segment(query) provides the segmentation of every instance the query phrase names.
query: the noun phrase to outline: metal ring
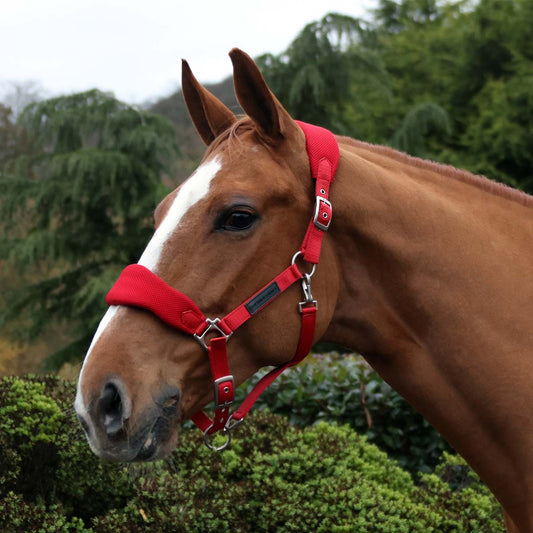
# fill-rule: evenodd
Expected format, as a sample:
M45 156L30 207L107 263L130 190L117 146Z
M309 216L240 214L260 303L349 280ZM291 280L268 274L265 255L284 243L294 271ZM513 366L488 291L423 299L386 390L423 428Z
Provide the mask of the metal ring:
M301 255L302 255L302 253L299 249L294 255L291 261L291 264L294 265L295 263L297 258ZM316 268L316 264L312 264L312 267L310 272L308 273L304 273L305 276L309 276L310 277L314 275Z
M222 429L223 433L227 435L227 439L225 443L218 447L213 445L210 440L209 436L209 432L212 427L211 424L204 432L204 442L207 447L208 448L213 451L222 451L228 447L231 441L231 429L233 428L225 427Z

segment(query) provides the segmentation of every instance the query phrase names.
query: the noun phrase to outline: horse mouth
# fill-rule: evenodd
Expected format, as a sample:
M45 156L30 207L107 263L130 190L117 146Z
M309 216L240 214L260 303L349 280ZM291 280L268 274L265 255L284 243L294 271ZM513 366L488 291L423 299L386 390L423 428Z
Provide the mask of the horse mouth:
M132 461L137 462L141 462L155 460L158 449L158 444L155 437L154 433L150 431L150 433L141 447L139 451Z
M172 448L173 435L176 433L173 429L173 425L171 420L164 416L159 416L148 430L141 433L142 437L138 439L141 443L137 453L131 461L134 462L144 462L157 460L167 455Z
M120 441L101 440L87 434L87 438L92 451L102 459L112 462L118 463L155 461L168 455L172 450L177 439L177 429L175 421L163 415L158 417L152 422L139 429L136 433L128 435L124 434Z

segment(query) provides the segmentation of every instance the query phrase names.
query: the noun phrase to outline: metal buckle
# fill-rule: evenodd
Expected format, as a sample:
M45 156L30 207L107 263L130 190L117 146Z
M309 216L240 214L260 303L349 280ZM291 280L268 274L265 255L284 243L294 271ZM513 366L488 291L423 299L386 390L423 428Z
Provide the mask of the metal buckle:
M228 334L223 331L218 325L220 318L212 319L207 318L206 321L208 325L201 335L193 334L193 336L206 351L209 349L204 339L207 333L214 330L219 333L227 340L230 338L233 332Z
M326 198L316 195L315 208L313 219L313 222L315 226L323 231L328 231L332 218L332 205ZM328 212L322 212L321 205L324 204L328 207ZM331 212L331 215L327 214Z
M218 385L225 382L231 382L231 383L234 390L234 379L232 375L228 375L215 380L214 381L215 409L219 409L229 407L233 403L233 399L219 404L219 389ZM229 388L228 390L227 392L229 392Z

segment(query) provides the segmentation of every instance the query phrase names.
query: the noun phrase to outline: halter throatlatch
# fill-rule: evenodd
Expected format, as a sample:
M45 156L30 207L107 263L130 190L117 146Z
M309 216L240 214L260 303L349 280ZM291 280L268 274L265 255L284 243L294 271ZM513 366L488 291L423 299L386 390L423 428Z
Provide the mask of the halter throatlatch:
M203 431L206 445L211 449L222 450L230 444L232 429L242 421L261 394L285 369L298 363L309 353L313 342L316 321L317 301L313 299L311 291L311 279L319 260L323 236L330 226L332 218L332 206L329 200L329 189L337 168L339 159L339 148L334 135L326 129L304 123L298 122L306 137L306 146L312 175L315 180L315 208L301 247L294 255L290 265L270 282L223 318L208 319L190 298L170 286L144 266L137 264L127 266L107 295L106 302L110 305L125 305L146 309L174 328L193 336L206 351L209 359L214 386L214 416L212 420L201 410L190 418ZM301 280L303 299L298 305L302 321L299 341L296 353L292 360L273 369L258 382L239 408L231 415L230 410L234 397L234 380L229 368L227 354L227 341L237 329L296 282ZM216 447L211 443L211 435L221 430L227 437L223 445ZM303 273L297 265L298 258L311 265L310 270Z

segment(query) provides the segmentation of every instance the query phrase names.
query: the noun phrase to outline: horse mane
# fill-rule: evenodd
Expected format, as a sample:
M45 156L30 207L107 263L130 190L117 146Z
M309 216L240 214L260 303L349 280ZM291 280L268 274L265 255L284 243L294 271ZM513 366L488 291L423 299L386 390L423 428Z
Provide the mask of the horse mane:
M344 136L337 136L339 140L346 143L359 148L382 155L408 165L438 173L474 186L490 193L516 202L528 207L533 207L533 197L522 191L513 188L505 184L488 179L484 176L476 175L468 171L456 168L452 166L415 157L386 146L376 145Z
M452 166L415 157L386 146L373 144L344 136L337 136L338 140L358 148L382 155L405 164L438 173L474 186L488 192L521 204L527 207L533 207L533 197L521 191L502 183L491 180L484 176L476 175L468 171L456 168ZM241 135L247 132L257 131L254 123L248 116L241 116L233 125L217 137L208 147L204 159L213 153L223 144L234 145ZM256 135L258 142L265 142L260 135Z

